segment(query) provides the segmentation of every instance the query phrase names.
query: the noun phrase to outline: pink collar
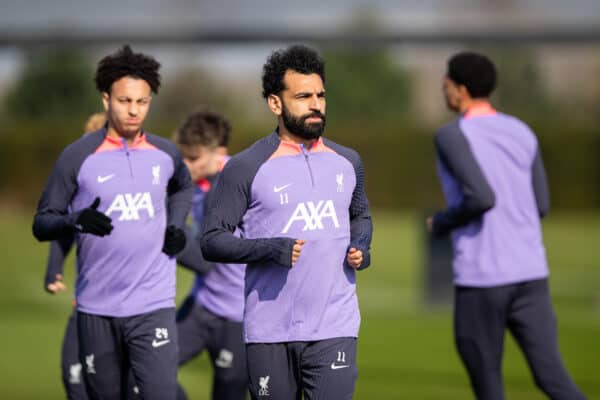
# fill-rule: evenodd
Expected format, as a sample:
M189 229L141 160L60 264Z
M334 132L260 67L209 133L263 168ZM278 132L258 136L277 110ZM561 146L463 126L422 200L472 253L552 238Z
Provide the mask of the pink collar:
M497 114L497 111L492 107L490 103L487 102L483 103L479 103L469 108L464 114L464 118L470 118L482 116L492 116Z

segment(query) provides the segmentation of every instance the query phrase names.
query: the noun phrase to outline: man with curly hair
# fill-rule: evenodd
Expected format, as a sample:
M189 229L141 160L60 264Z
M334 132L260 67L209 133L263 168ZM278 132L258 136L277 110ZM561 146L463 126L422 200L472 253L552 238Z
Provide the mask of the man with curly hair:
M209 200L201 245L206 259L230 263L246 263L244 326L251 394L254 399L352 399L357 374L356 353L360 317L355 287L356 271L369 267L372 226L364 184L363 165L357 152L321 137L325 127L325 79L324 62L315 51L302 45L273 52L263 68L263 95L277 120L276 130L244 151L232 157L225 167ZM242 236L233 235L237 228Z
M42 194L34 220L33 233L38 240L58 240L74 233L76 238L78 276L76 286L77 316L80 356L89 398L119 399L126 396L128 371L132 371L141 397L147 399L174 399L176 392L177 358L177 337L175 325L175 256L185 245L184 223L192 201L193 187L188 171L177 148L172 142L144 131L142 127L150 107L152 93L157 93L160 85L159 64L154 58L141 53L134 53L128 45L102 59L98 66L95 79L107 116L107 125L67 146L58 159Z

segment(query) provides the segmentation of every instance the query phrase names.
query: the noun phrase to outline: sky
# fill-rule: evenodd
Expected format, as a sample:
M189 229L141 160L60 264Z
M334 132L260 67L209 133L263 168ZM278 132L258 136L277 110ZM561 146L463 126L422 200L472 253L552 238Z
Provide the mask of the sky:
M242 29L290 29L299 28L325 31L338 28L350 22L360 10L376 14L385 28L395 30L431 30L450 27L464 28L475 27L480 28L492 25L507 26L588 25L592 26L600 21L600 0L421 0L417 1L395 0L305 0L301 2L282 2L278 0L222 0L216 1L168 0L110 0L96 1L54 0L50 1L28 0L1 0L0 31L41 32L54 29L89 30L100 31L117 29L124 32L164 29L194 29L200 27L215 29L224 29L235 27Z
M59 31L75 36L87 34L151 34L159 36L200 30L225 31L232 29L247 31L257 30L278 32L295 31L324 34L347 28L361 15L376 22L376 29L388 32L432 33L450 30L478 32L521 29L540 32L555 27L582 29L600 27L600 0L594 0L380 0L305 0L301 2L282 2L278 0L168 0L53 0L49 1L29 0L0 0L0 35L15 34L31 37ZM263 45L205 46L149 46L149 50L163 61L167 72L176 70L183 63L198 64L222 74L230 75L240 70L254 75L267 55L277 44ZM0 45L0 92L17 76L23 61L22 49L2 41ZM109 51L115 46L94 47L91 51L100 55Z

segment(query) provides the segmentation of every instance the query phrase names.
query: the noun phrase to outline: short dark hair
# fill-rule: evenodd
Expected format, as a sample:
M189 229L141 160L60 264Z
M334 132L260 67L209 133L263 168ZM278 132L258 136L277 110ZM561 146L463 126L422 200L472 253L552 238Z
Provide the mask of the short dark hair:
M452 56L448 62L448 67L447 76L458 85L464 85L467 89L471 97L478 98L489 97L495 88L497 77L496 69L492 61L484 55L473 52L461 52Z
M157 93L160 86L160 76L159 72L160 64L155 58L141 53L134 53L129 45L125 45L116 52L103 58L98 64L96 72L95 81L97 89L101 92L110 92L111 87L114 82L126 76L138 78L147 82L151 88L152 92Z
M285 89L284 78L286 71L291 70L307 75L315 73L319 75L324 83L325 81L325 64L323 60L315 50L301 45L295 45L287 48L274 51L268 58L263 67L262 83L263 89L262 95L265 99L272 94L277 94Z
M174 141L180 146L195 146L197 145L214 147L221 146L227 146L231 130L231 126L228 120L221 114L204 108L200 108L188 115L179 129L175 132Z

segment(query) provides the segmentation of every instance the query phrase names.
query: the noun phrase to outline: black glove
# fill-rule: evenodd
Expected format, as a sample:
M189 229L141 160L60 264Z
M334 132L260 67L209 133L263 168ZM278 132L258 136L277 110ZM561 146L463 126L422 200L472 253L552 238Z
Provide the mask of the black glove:
M113 228L110 218L101 212L97 211L97 209L100 203L100 198L96 197L94 201L89 208L86 208L77 212L77 217L75 221L75 228L79 231L85 233L90 233L99 236L109 235Z
M173 225L169 225L166 230L165 233L164 243L162 251L166 254L170 256L174 256L175 255L184 249L186 242L185 232L181 229L176 227Z

